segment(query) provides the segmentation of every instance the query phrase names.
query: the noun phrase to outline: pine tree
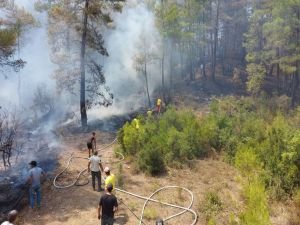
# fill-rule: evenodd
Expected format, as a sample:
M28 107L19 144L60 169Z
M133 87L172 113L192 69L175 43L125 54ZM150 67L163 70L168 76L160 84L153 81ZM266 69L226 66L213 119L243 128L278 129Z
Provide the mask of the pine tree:
M104 40L101 31L109 24L113 22L110 16L110 12L116 10L120 12L122 8L121 1L108 1L86 0L77 1L73 0L58 0L56 1L51 1L48 8L50 24L49 29L50 41L52 45L52 60L57 64L59 68L55 73L55 77L60 90L67 90L77 95L80 94L80 102L81 124L83 127L87 126L87 115L86 110L95 105L107 106L112 105L113 95L110 91L109 87L105 85L106 81L99 60L103 56L108 56L108 52L104 46Z

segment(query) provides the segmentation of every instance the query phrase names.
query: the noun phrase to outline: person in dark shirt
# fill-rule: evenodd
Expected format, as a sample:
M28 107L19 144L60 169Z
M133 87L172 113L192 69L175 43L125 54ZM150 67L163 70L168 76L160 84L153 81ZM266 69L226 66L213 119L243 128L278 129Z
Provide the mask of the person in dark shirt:
M100 199L98 209L98 219L100 220L101 217L101 225L113 225L114 219L114 214L118 209L118 205L117 198L111 193L113 188L112 184L108 184L106 188L106 193L103 194Z
M89 157L91 157L91 153L92 151L92 155L95 151L96 149L96 135L95 137L96 133L94 132L92 132L92 137L88 140L87 145L87 146L89 153Z

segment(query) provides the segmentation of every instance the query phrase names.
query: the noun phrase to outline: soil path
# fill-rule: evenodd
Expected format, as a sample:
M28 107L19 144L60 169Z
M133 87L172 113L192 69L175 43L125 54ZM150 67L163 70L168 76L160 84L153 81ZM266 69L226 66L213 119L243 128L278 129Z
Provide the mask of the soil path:
M205 202L205 197L210 192L217 193L222 203L222 209L216 217L218 224L227 224L230 215L238 213L243 205L240 194L240 186L237 181L238 174L234 169L225 163L211 159L194 161L189 167L178 169L170 169L167 174L159 177L149 177L143 174L136 173L132 162L126 161L122 161L122 170L116 162L117 160L112 154L114 145L100 152L104 166L111 166L113 174L122 174L123 182L122 189L144 196L148 196L157 189L166 185L177 185L187 188L193 192L195 200L192 208L199 216L197 224L206 224L206 216L202 206ZM93 191L90 183L84 186L75 186L65 189L56 189L50 181L44 182L42 193L42 208L31 210L27 208L22 211L19 222L25 225L62 225L66 224L71 225L92 225L99 224L97 217L97 207L99 199L102 193ZM119 210L116 215L116 224L125 224L129 225L138 224L138 220L135 217L127 208L128 207L138 216L140 216L141 209L145 201L117 192L117 197L123 201L126 205L120 203ZM84 144L88 137L87 133L79 133L64 138L63 142L65 149L59 158L59 162L60 166L54 174L60 171L65 167L65 163L72 153L77 156L87 157ZM180 210L167 207L154 203L149 203L145 211L145 222L150 225L155 224L155 218L160 217L165 218L173 214L180 212ZM190 197L185 191L181 191L177 190L166 190L153 197L161 201L184 206L188 206L190 202ZM83 159L75 159L72 163L70 168L59 180L60 184L66 184L73 181L79 171L87 167L87 160ZM191 213L186 213L170 221L166 224L181 225L188 225L193 221L193 217ZM102 142L98 148L100 148L115 138L110 134L97 133L98 137L102 137ZM78 182L83 183L86 181L84 177ZM90 175L87 179L91 180Z

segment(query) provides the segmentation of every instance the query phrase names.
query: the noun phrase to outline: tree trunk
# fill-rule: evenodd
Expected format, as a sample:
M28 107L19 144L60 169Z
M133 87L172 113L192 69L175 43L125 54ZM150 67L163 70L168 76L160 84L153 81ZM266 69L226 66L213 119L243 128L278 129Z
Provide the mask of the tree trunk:
M83 13L83 28L81 42L80 64L80 75L81 73L80 82L80 105L81 119L81 123L82 127L86 127L87 125L87 116L86 109L85 90L85 58L86 46L87 28L88 14L89 0L86 0L85 3L85 7Z
M181 77L183 81L184 79L185 75L184 77L183 62L183 49L184 49L183 45L180 45L180 53L179 51L180 57L180 67Z
M171 39L170 46L170 69L169 84L170 86L169 87L168 100L170 100L172 95L173 81L173 51L174 53L173 48L173 42Z
M148 83L147 68L147 63L145 59L144 68L144 72L146 84L146 89L148 101L148 107L151 108L151 102L149 92Z
M299 86L300 67L300 60L298 60L297 59L296 64L295 79L293 85L292 101L291 103L293 108L295 106L296 96L296 92ZM298 26L297 30L296 35L298 46L300 45L300 29ZM300 20L300 7L298 7L297 12L297 18L299 22Z
M296 92L298 84L298 79L299 81L298 75L296 72L293 76L292 80L292 84L291 97L291 106L294 107L295 105Z
M217 3L216 14L216 18L214 30L214 40L213 45L212 62L212 80L215 81L215 77L216 63L216 57L218 41L218 34L219 28L218 30L219 22L219 14L220 0L218 0Z
M202 70L204 78L207 79L206 72L206 46L207 45L203 44L202 53L203 51L203 66ZM205 43L205 39L206 35L205 29L203 29L203 37L202 35L203 41L202 39L203 43ZM204 12L206 11L203 11L202 17L203 19L203 24L205 24L205 14Z
M165 56L165 52L166 40L163 38L162 54L161 65L162 84L162 89L163 101L167 104L168 102L166 96L165 78L164 68ZM161 14L161 18L165 17L164 16L164 0L161 0L162 8ZM162 26L164 30L165 27L164 20L163 19Z
M166 93L165 80L164 65L165 57L164 53L165 55L164 51L164 47L163 45L163 50L161 62L161 68L162 84L162 92L163 100L166 104L167 103L166 98Z
M277 91L280 96L281 89L280 80L280 76L279 72L280 68L279 69L279 65L277 62L276 67L276 72L277 86Z

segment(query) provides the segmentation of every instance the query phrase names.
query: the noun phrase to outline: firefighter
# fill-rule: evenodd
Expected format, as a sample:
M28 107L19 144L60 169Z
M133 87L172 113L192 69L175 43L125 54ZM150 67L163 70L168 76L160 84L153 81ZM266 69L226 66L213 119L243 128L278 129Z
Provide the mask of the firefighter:
M152 111L151 109L148 109L147 114L148 117L151 117L153 112Z
M157 109L157 113L160 113L161 112L161 108L162 100L159 98L158 97L156 104Z
M138 131L139 128L139 121L136 117L134 120L133 118L133 124Z

